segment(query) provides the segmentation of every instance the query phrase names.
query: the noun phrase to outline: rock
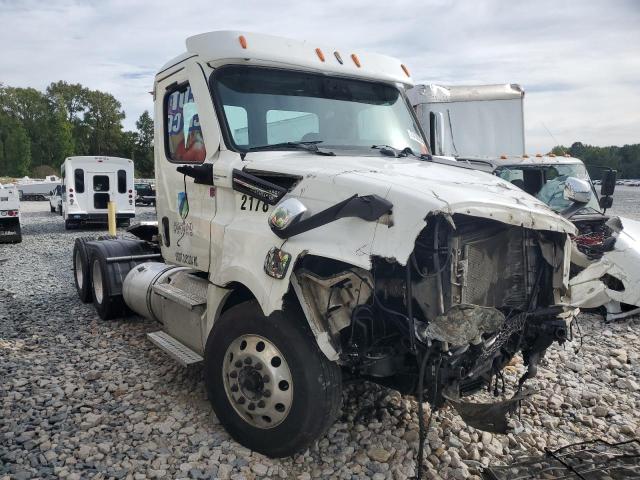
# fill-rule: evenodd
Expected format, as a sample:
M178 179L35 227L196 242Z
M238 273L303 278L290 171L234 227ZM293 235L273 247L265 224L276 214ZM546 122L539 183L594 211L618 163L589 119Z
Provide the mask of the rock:
M231 465L225 464L221 464L218 468L218 473L217 471L218 477L222 480L227 480L230 478L233 468Z
M255 464L251 465L251 470L257 475L263 476L268 474L269 468L269 467L260 463L253 463Z
M367 450L367 454L372 460L383 463L388 461L392 453L388 451L381 447L374 447Z
M594 408L594 415L597 417L606 417L609 411L608 407L601 405L599 405Z

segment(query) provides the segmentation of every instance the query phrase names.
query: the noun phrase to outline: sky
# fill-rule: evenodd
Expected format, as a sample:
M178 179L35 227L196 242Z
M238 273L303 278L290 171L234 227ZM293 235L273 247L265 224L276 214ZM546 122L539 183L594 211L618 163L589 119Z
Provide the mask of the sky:
M223 1L107 0L0 0L0 84L43 89L52 81L63 80L112 93L121 102L126 115L125 128L134 130L137 117L145 110L153 111L151 91L154 74L164 63L185 50L184 39L193 34L222 29L265 33L313 41L323 45L372 51L402 58L417 82L456 85L518 83L525 89L525 118L527 150L531 153L545 152L557 144L569 145L575 141L598 146L640 143L640 0L554 0L514 1L480 0L458 1L435 0L382 2L354 0L249 0Z

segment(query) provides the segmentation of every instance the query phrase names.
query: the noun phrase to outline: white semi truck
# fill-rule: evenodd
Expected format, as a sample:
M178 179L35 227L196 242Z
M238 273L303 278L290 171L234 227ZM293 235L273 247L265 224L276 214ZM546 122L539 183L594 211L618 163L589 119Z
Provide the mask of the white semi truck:
M159 331L149 334L150 340L184 365L203 362L208 397L220 422L241 444L270 456L288 456L307 447L327 430L339 412L343 377L372 380L429 401L435 408L450 401L473 426L504 432L507 414L523 398L517 395L491 407L467 402L462 398L491 384L518 351L529 367L518 386L532 375L549 345L567 340L575 311L567 306L572 224L508 182L492 175L436 162L404 92L413 83L408 68L394 58L257 34L227 31L192 36L186 40L187 51L162 67L155 77L155 160L158 224L131 227L139 239L76 240L73 264L79 298L92 303L103 320L135 313L159 321Z
M524 90L517 84L458 86L416 85L408 94L422 126L432 139L439 154L455 162L492 173L508 181L541 200L552 209L569 219L578 228L578 235L574 237L572 256L572 303L583 308L602 308L607 321L640 314L640 222L625 218L609 216L606 212L612 205L612 197L616 184L616 172L605 168L599 196L583 162L568 155L561 156L539 154L530 156L526 154L524 128Z
M121 226L128 226L131 219L135 217L134 182L134 166L132 160L124 158L101 156L75 156L66 158L61 167L62 183L60 206L66 229L74 228L86 223L107 223L108 202L114 202L116 209L116 221ZM50 206L53 212L55 195L51 194Z
M19 194L15 185L9 184L0 184L0 243L18 243L22 241L22 235L20 221L20 205Z

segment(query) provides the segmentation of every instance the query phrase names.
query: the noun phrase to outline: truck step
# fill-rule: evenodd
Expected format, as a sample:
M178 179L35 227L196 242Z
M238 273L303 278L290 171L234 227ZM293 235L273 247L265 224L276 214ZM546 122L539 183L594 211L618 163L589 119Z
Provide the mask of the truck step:
M183 366L193 365L203 361L203 357L162 330L146 334L149 340Z
M153 285L153 291L162 297L177 303L190 310L198 306L206 304L206 298L200 296L195 294L175 287L168 283Z

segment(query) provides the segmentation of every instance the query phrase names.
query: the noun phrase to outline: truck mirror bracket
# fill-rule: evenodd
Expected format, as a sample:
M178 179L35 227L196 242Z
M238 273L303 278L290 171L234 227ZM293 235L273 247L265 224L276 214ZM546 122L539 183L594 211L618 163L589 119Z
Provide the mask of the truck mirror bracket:
M194 179L194 183L213 186L213 168L211 164L206 163L199 165L186 165L180 166L176 168L177 172L181 173Z

